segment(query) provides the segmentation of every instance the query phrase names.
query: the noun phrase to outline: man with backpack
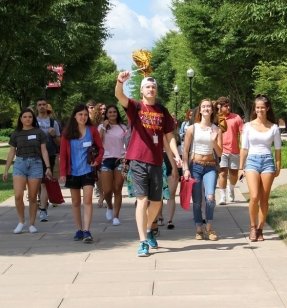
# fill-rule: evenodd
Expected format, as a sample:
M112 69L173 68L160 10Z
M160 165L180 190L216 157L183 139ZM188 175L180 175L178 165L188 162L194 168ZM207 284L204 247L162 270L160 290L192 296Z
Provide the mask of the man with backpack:
M43 98L38 99L36 104L37 112L37 120L39 124L40 129L42 129L47 136L47 143L46 145L49 156L50 163L52 174L54 168L57 155L59 151L60 137L60 130L58 122L50 116L50 113L48 109L48 102ZM41 185L40 200L40 207L39 205L40 213L40 221L43 222L48 221L47 206L48 208L48 197L46 187L43 181Z

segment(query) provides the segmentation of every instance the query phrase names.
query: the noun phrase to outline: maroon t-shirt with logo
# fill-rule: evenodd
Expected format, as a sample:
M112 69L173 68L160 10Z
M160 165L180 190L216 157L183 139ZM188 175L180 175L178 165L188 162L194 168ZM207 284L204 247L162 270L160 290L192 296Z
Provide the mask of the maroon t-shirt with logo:
M163 135L173 131L174 129L174 121L166 108L160 104L150 105L146 105L142 102L138 102L130 98L126 112L127 115L132 128L131 136L127 151L126 158L130 160L136 160L154 165L161 166L163 161Z

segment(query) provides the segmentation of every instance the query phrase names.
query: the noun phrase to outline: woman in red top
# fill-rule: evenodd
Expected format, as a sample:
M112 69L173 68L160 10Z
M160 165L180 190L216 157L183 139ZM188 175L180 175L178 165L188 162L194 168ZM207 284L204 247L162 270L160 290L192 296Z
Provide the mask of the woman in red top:
M65 187L70 188L72 200L72 209L77 231L74 237L75 241L83 240L83 242L88 243L94 241L90 232L90 227L92 218L93 210L92 200L93 190L96 178L95 168L101 164L104 151L102 144L101 139L97 130L92 124L89 115L87 107L83 104L78 104L74 109L66 127L63 132L61 140L60 153L60 181L65 183ZM89 149L92 145L96 145L98 149L98 155L95 160L91 163L88 162L88 153ZM83 190L83 208L84 206L83 221L81 214L81 187Z

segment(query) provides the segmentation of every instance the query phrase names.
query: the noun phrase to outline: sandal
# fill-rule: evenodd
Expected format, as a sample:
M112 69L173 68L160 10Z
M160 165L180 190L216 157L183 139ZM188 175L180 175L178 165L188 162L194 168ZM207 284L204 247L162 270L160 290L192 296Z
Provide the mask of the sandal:
M258 238L257 237L257 233L256 226L250 226L250 231L249 238L251 242L256 242Z
M257 240L260 241L264 241L263 233L263 229L257 229Z
M160 217L162 218L158 218L157 223L158 226L164 226L164 221L163 223L164 219L165 218Z
M171 230L175 228L175 225L171 222L173 221L168 221L167 229L170 229Z
M104 199L100 198L98 200L97 206L100 208L104 207L103 206Z
M159 236L160 233L159 230L157 222L158 221L154 221L152 225L151 230L153 233L153 234L155 237Z

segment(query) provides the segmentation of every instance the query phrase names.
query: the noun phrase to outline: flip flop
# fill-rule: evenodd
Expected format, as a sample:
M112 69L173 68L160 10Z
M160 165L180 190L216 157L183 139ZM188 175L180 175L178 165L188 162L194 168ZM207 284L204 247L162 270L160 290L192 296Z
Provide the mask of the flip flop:
M98 201L97 205L100 209L101 208L103 207L104 199L99 198Z
M175 228L175 225L171 222L173 221L169 221L167 227L167 229L171 229L170 230Z
M160 218L158 218L157 223L158 226L164 226L164 221L163 223L164 219L162 217Z

